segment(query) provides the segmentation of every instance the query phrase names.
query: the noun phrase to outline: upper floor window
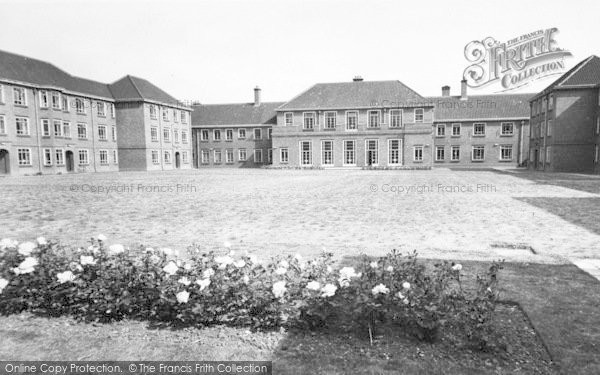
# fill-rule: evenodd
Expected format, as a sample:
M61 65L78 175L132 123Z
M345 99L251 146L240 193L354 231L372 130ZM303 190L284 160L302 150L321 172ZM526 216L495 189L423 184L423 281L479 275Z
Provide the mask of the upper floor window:
M514 129L514 124L511 122L506 122L501 124L501 135L513 135Z
M112 137L112 141L117 141L117 131L116 126L112 126L111 128L112 134L111 132Z
M174 141L175 143L179 143L179 134L178 130L174 129L173 131L173 135Z
M97 102L97 115L101 117L105 117L106 113L105 112L105 103L103 102Z
M474 123L473 126L473 135L476 136L484 136L485 134L485 123Z
M394 109L390 110L390 127L395 128L401 127L402 125L402 110L398 109Z
M336 121L337 113L335 112L325 112L325 128L328 129L335 129L336 125Z
M220 141L221 139L221 134L220 130L216 129L214 130L213 131L213 139L216 141Z
M553 95L550 95L548 99L548 109L551 110L553 109L553 102L554 100Z
M546 130L546 134L547 136L551 136L552 135L553 125L553 120L548 120L547 128Z
M173 111L173 118L174 122L179 122L179 111L175 109Z
M452 126L452 136L460 136L461 132L461 124L459 123L453 123Z
M63 121L63 136L67 138L71 138L71 126L70 122L66 121Z
M371 128L378 128L380 125L380 112L377 110L370 110L372 111L368 111L368 127Z
M356 111L349 111L347 112L346 113L346 130L357 130L358 120L358 112Z
M158 142L158 128L156 127L151 127L151 141L156 142Z
M107 140L107 131L106 126L102 125L99 125L98 128L98 139L101 140Z
M315 119L315 113L313 112L307 112L303 114L303 120L304 129L314 129Z
M233 129L227 129L226 132L226 140L228 141L232 141L233 139Z
M168 128L164 128L163 131L163 138L165 142L170 142L170 129Z
M436 136L440 137L444 137L445 135L446 125L444 124L437 124L436 129Z
M58 92L52 92L51 99L51 104L53 109L61 110L61 94Z
M181 121L183 124L187 124L187 113L185 111L181 111Z
M424 121L424 109L422 108L416 108L414 112L414 121L415 123Z
M4 86L0 84L0 104L4 104L5 103L4 90Z
M115 108L114 104L110 103L112 104L109 104L111 118L115 118L116 115Z
M149 108L150 115L151 119L156 119L157 117L157 109L155 105L150 105Z
M238 139L245 139L246 137L246 129L241 128L239 129L238 130Z
M87 125L83 123L78 123L77 126L78 139L86 139L88 138L87 131Z
M62 98L62 110L66 112L70 111L69 98L63 95Z
M0 135L6 135L7 133L5 118L5 116L1 115L0 116Z
M27 106L27 97L25 88L18 87L14 87L13 90L13 103L16 105Z
M285 126L292 126L293 124L293 113L291 112L286 112L284 115L284 122Z
M15 121L16 121L16 131L17 135L30 135L29 120L28 118L21 117L17 117Z
M169 121L168 110L169 109L165 108L162 111L162 115L163 121Z
M78 98L76 100L76 112L80 114L85 114L85 107L84 102L82 99Z
M204 141L208 141L209 139L209 130L204 129L202 130L201 131L201 140Z
M40 102L40 107L43 108L48 108L49 106L49 99L48 92L46 91L41 91L39 92Z
M255 128L254 131L254 139L260 140L261 138L262 140L262 129L258 128Z
M182 130L181 134L181 138L183 144L188 143L188 135L187 131Z

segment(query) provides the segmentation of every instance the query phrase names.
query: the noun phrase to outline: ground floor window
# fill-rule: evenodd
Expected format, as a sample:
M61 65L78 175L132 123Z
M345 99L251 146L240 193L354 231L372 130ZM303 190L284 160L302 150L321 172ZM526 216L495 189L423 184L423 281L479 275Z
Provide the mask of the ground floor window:
M301 164L304 165L312 165L312 143L309 141L302 141L301 143L300 141L301 159Z
M100 164L103 165L108 165L108 151L106 150L100 150L99 152L100 160Z
M164 163L169 164L171 163L171 152L169 151L164 151L163 157L164 161Z
M508 161L512 160L512 145L502 145L504 146L500 146L500 160L504 161Z
M62 149L55 149L55 156L56 164L59 165L64 165L64 150Z
M273 157L273 149L268 149L267 156L267 161L270 165L272 163Z
M417 162L423 161L423 146L416 146L415 145L414 150L413 160Z
M472 149L472 161L483 161L484 159L484 146L473 146Z
M222 155L221 150L214 150L214 162L215 164L219 164L222 163Z
M226 152L226 163L229 164L233 163L234 161L234 153L233 149L227 149Z
M547 163L551 163L551 154L552 156L551 150L551 146L547 146L549 147L546 147L546 155L545 162Z
M365 143L366 143L365 147L366 153L366 159L367 165L378 165L378 140L366 140Z
M451 160L454 161L459 161L460 159L460 146L452 146L451 151Z
M283 163L288 163L289 161L289 152L288 148L281 148L280 151L280 162Z
M255 149L254 152L254 162L257 163L261 163L263 162L263 158L262 151L261 149Z
M186 164L190 163L189 162L189 156L188 151L182 151L182 162Z
M239 149L238 151L238 155L239 161L246 161L247 159L247 153L246 149Z
M19 165L21 165L26 166L31 165L31 150L22 148L23 149L18 149L18 159Z
M334 164L333 153L333 141L329 140L324 140L326 141L322 141L322 164L325 165L332 165Z
M356 165L356 152L355 141L351 140L347 140L343 142L344 148L344 165Z
M595 145L595 155L594 159L595 163L599 163L600 153L600 147L599 145Z
M397 139L393 139L388 141L389 156L388 164L393 165L397 165L401 164L402 159L401 158L401 140Z
M159 164L159 152L155 150L153 150L151 154L152 162L154 165Z
M436 161L443 161L445 158L445 147L443 146L436 146Z
M81 165L85 165L89 164L89 154L87 149L83 149L78 151L79 160L79 164Z
M118 155L117 150L113 150L113 162L114 164L118 164Z
M204 164L208 164L209 162L209 157L210 153L209 150L202 150L201 153L201 163Z
M48 166L53 164L52 163L51 149L45 149L43 150L44 158L44 165Z
M5 120L5 116L1 115L0 116L0 134L7 134L7 132Z

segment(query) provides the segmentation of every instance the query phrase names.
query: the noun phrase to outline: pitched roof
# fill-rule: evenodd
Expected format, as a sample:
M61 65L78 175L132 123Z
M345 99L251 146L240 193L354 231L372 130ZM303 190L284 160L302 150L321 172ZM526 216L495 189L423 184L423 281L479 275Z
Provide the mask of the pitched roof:
M534 97L530 100L534 100L541 96L545 95L551 91L557 89L564 89L593 86L600 86L600 57L593 55L581 61Z
M118 101L151 101L175 105L183 105L170 95L147 80L129 75L127 75L119 80L109 85L109 86L114 98Z
M282 102L266 102L256 106L252 103L223 104L205 105L196 105L192 107L193 111L191 116L192 122L192 126L207 125L233 125L256 124L276 124L276 109L284 103Z
M112 98L112 95L106 84L86 79L73 76L51 64L43 61L23 56L0 50L0 77L9 80L33 84L38 86L62 88L72 92L107 98Z
M429 97L428 100L435 105L434 112L434 118L436 122L452 120L470 120L503 119L529 118L530 112L529 99L535 94L499 94L495 95L477 95L469 96L464 101L458 96L449 96Z
M423 97L399 81L395 80L393 81L358 81L334 83L322 83L316 84L280 107L278 111L288 110L311 109L331 109L364 108L372 107L377 102L379 106L386 102L393 106L404 107L414 106L416 102L421 104L425 101Z

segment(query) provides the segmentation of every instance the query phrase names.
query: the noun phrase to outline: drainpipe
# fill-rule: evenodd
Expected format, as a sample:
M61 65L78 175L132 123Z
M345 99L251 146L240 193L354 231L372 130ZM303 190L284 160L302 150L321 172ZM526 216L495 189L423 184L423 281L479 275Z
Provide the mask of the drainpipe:
M158 112L157 114L159 126L159 133L158 131L160 149L159 154L159 159L161 162L161 170L164 170L164 158L163 139L164 134L163 123L163 108L161 105L157 105Z
M38 104L39 106L38 97L38 91L34 88L31 90L33 91L34 101L33 99L34 110L35 126L37 138L38 168L39 172L42 173L43 161L42 153L41 142L40 130L38 126L40 125L39 111Z
M96 163L95 144L95 136L94 125L94 121L93 116L94 118L93 107L93 103L92 99L89 99L90 105L90 117L92 133L92 154L93 166L94 172L97 172L96 167Z

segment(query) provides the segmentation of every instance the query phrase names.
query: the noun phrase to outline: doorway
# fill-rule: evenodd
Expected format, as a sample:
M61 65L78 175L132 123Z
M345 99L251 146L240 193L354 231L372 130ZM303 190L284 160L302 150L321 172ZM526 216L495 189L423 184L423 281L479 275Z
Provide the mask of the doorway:
M180 154L181 153L177 152L175 154L175 163L176 169L179 169L180 167Z
M9 153L8 151L4 149L0 149L0 175L9 174L10 172Z
M66 168L67 172L73 172L74 170L74 161L73 152L71 151L66 151Z

